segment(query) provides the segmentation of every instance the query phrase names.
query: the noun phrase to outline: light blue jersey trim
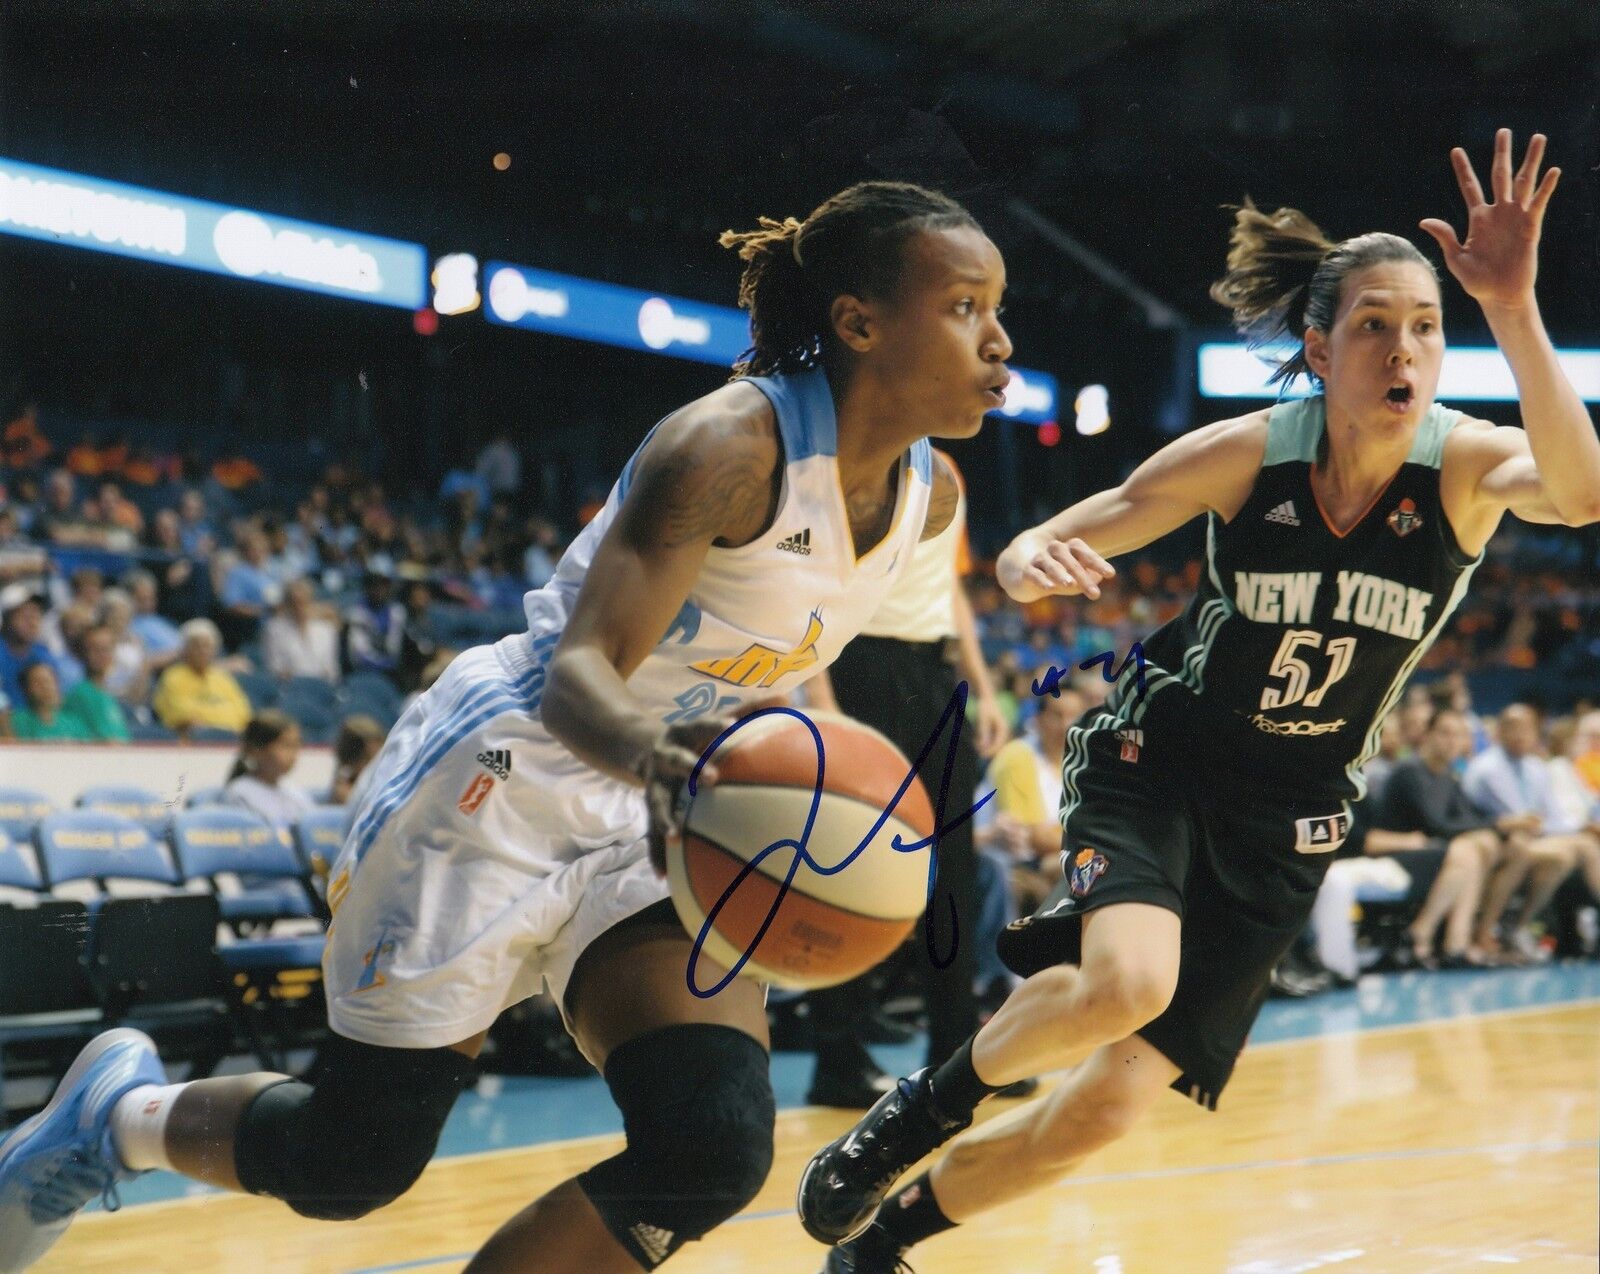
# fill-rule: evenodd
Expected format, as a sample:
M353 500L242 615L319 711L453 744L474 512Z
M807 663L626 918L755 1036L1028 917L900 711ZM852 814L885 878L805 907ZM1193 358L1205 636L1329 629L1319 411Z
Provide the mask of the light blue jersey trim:
M744 380L759 389L772 403L777 420L787 462L792 464L815 455L837 456L837 423L830 387L823 369L818 367L803 372L769 377L749 377Z
M555 644L551 642L548 650L540 652L538 665L514 682L499 678L484 683L470 684L462 698L447 711L437 730L430 732L434 740L419 752L371 801L349 835L356 845L355 860L358 866L388 819L413 796L434 766L465 737L495 717L509 712L535 710L542 697L549 651Z
M617 482L618 504L624 499L630 486L638 459L651 439L667 418L664 417L653 426L628 460Z
M925 437L913 443L911 449L911 466L914 473L930 486L932 482L932 447Z

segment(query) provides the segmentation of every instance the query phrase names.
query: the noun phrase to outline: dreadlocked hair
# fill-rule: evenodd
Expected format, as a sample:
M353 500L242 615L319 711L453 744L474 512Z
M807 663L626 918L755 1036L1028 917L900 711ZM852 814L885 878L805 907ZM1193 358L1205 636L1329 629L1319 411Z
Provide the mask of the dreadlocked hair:
M1330 331L1345 278L1357 269L1387 261L1409 261L1422 265L1437 277L1434 267L1412 243L1398 236L1376 232L1333 243L1303 212L1285 206L1270 214L1260 211L1247 196L1243 204L1236 207L1225 276L1210 287L1211 297L1232 311L1235 325L1252 349L1298 341L1296 352L1279 362L1268 383L1289 382L1301 375L1318 382L1305 358L1304 333L1307 328Z
M908 183L873 181L850 186L818 206L805 220L758 218L759 229L745 232L726 231L719 236L720 245L736 250L746 265L740 282L739 305L750 313L752 345L733 367L733 378L793 372L816 366L832 338L831 306L842 293L869 299L892 297L903 273L903 243L918 231L978 225L967 209L945 195Z

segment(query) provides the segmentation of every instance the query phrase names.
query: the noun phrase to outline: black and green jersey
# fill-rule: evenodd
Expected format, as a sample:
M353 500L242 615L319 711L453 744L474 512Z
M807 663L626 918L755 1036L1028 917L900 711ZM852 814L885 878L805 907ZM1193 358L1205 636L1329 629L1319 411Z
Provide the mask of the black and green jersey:
M1366 793L1360 767L1376 753L1380 723L1398 701L1408 679L1459 603L1480 560L1464 554L1442 512L1440 475L1445 437L1464 415L1435 404L1419 425L1407 461L1354 525L1339 534L1325 518L1311 486L1311 473L1325 425L1325 400L1318 396L1274 407L1261 468L1247 502L1230 522L1208 514L1205 568L1199 590L1183 612L1144 641L1143 694L1128 666L1104 708L1135 741L1161 734L1164 756L1287 791L1358 800Z

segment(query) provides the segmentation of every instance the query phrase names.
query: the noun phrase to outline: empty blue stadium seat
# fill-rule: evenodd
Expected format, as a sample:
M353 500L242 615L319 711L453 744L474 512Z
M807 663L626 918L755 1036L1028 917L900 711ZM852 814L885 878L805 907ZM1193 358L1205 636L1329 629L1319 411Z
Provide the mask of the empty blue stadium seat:
M134 786L100 786L87 789L80 793L77 802L79 808L117 814L141 824L158 834L165 830L173 811L173 804L153 790Z
M343 845L349 813L343 806L325 806L315 810L298 821L294 829L296 843L302 861L308 869L312 868L314 857L320 857L323 863L331 867Z
M44 883L32 851L22 839L12 837L0 829L0 886L32 892L43 892Z
M39 823L37 837L42 869L52 887L71 880L136 879L178 885L181 880L162 843L143 825L118 815L87 810L75 810L48 816Z
M146 722L130 717L128 723L131 742L178 742L180 735L157 722Z
M173 820L172 843L185 879L204 879L215 888L218 876L231 875L248 879L249 886L235 892L217 891L223 918L231 923L269 923L275 920L313 918L315 911L305 885L307 871L296 854L289 836L249 811L229 806L216 805L182 812Z
M302 734L307 742L317 743L330 741L337 724L338 712L337 693L331 684L316 678L297 677L284 682L281 687L278 707L300 724Z
M339 716L366 715L375 718L386 730L392 727L400 714L403 699L394 685L386 676L368 671L354 673L341 684L338 693Z
M0 828L15 840L28 840L32 838L35 828L41 819L57 812L57 806L40 792L26 788L4 787L0 789Z
M188 741L196 743L237 743L240 737L237 733L217 727L203 726L191 727L188 733Z
M279 697L279 687L275 679L265 672L238 672L234 674L236 680L255 710L276 707Z

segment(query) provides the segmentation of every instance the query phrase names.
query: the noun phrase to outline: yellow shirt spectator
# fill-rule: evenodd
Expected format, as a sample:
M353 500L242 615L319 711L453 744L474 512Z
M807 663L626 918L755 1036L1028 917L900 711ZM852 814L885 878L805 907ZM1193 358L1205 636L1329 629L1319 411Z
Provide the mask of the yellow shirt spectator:
M988 777L996 792L994 802L997 813L1004 813L1030 826L1053 819L1059 800L1061 780L1058 772L1050 772L1048 763L1029 738L1023 737L1009 741L990 762ZM1046 782L1050 784L1054 798L1047 810L1044 795Z
M224 669L214 666L199 674L185 663L179 662L168 667L162 674L152 701L155 713L164 725L175 730L193 726L211 727L239 733L250 720L251 705L234 677Z
M213 662L220 647L220 637L214 625L207 620L197 618L179 628L184 641L181 659L173 663L162 673L152 700L153 709L162 723L170 729L181 730L191 727L206 727L241 733L253 713L248 699L232 674Z

